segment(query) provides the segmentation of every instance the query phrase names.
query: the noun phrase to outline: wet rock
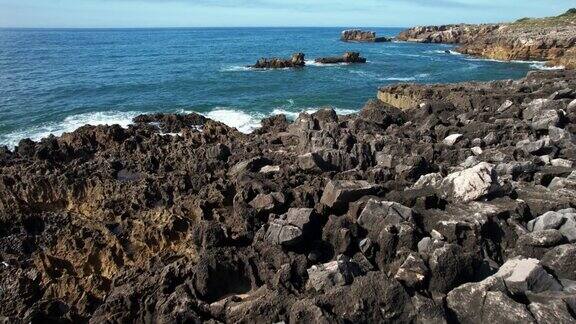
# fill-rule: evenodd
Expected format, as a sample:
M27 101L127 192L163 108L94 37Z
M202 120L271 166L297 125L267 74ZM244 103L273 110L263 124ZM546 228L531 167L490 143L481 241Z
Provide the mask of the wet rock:
M366 63L366 58L361 57L359 52L347 52L341 57L326 57L314 59L316 63L325 64L351 63Z
M302 53L296 53L292 55L291 59L270 58L270 59L263 58L258 60L256 64L252 65L253 68L262 69L266 68L270 69L288 68L303 67L305 64L305 55Z
M499 190L500 186L496 173L492 165L484 162L463 171L450 174L443 179L440 186L444 197L449 200L467 202L480 199L494 193Z

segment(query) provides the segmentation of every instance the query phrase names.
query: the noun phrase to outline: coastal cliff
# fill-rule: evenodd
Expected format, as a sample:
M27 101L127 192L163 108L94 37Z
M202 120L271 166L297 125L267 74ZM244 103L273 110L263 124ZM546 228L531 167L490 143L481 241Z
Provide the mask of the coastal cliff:
M199 115L142 115L129 126L86 126L60 137L49 137L37 142L23 139L13 151L0 147L0 322L120 323L283 322L292 323L347 322L449 322L478 323L482 321L535 323L574 322L576 234L576 71L533 72L522 80L444 85L402 85L380 89L379 101L370 101L358 114L339 116L331 108L310 114L302 113L293 123L281 115L262 120L262 127L249 135Z
M532 60L547 61L550 65L561 66L572 69L576 68L576 10L572 9L561 16L535 19L524 18L512 23L477 25L462 24L458 25L430 26L411 28L399 34L397 39L405 41L432 43L440 43L455 44L459 46L456 50L460 53L500 60Z

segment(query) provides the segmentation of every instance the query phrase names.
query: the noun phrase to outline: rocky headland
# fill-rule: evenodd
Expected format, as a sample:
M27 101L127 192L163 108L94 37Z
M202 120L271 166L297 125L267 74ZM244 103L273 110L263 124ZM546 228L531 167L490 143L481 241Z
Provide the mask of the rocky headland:
M501 60L529 60L548 61L549 65L560 66L572 69L576 68L576 10L572 9L563 14L555 17L533 19L524 18L512 23L477 25L462 24L456 25L430 26L417 27L406 30L397 36L398 40L429 43L445 43L458 45L457 52L487 58Z
M0 148L0 323L202 323L236 322L241 323L366 323L370 322L427 323L573 323L576 310L576 71L533 72L522 80L444 85L401 85L380 89L379 100L370 101L358 114L339 116L331 109L301 115L291 123L283 114L263 120L259 130L248 135L199 115L140 115L128 129L117 126L86 126L60 137L48 137L39 142L24 140L12 151Z
M345 42L387 42L391 41L391 38L385 37L377 37L376 33L372 31L366 31L357 29L348 30L342 31L340 39Z

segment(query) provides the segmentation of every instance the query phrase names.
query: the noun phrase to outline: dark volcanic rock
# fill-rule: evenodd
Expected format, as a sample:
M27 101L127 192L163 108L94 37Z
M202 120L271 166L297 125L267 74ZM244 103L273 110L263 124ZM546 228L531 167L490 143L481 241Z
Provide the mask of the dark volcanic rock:
M290 59L270 58L271 59L263 58L259 59L255 65L249 66L258 69L262 69L266 68L271 69L288 68L292 68L301 67L305 66L305 55L302 53L294 53Z
M263 120L262 128L248 135L198 115L143 115L127 128L117 126L85 126L73 132L35 142L23 139L13 151L0 148L0 322L122 323L319 322L373 323L520 322L573 322L576 311L574 244L576 236L576 143L573 92L576 88L576 71L533 72L522 80L448 85L397 85L380 90L382 100L369 102L359 113L340 117L332 108L302 114L292 123L282 115Z
M359 52L347 52L341 57L327 57L314 59L316 63L326 64L349 63L366 63L366 58L361 57Z

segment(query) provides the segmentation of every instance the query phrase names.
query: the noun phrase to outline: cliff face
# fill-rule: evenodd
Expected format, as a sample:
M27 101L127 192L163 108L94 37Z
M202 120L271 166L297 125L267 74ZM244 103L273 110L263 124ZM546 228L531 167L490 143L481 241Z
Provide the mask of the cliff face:
M264 120L262 128L249 135L198 115L145 115L126 129L116 126L85 126L75 132L34 142L24 139L13 152L0 147L0 323L228 323L451 322L476 323L487 318L494 322L549 323L551 318L562 323L573 323L576 238L576 71L536 72L521 81L427 86L411 85L380 90L406 99L392 102L403 110L371 100L357 115L339 116L331 109L300 115L294 123L279 115Z
M466 54L501 60L536 60L547 61L552 65L561 65L567 68L576 68L576 14L570 12L557 17L538 19L523 19L513 23L505 24L479 25L454 25L419 27L413 28L403 32L398 36L399 40L432 43L446 43L460 45L456 51Z

